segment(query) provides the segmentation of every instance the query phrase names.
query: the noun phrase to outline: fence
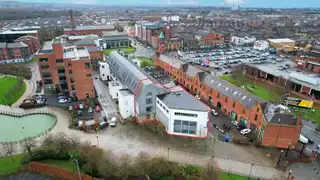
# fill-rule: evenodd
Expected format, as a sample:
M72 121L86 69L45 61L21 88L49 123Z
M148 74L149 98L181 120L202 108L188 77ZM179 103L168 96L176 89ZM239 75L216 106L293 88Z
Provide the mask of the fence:
M2 142L0 143L12 143L16 144L21 143L27 140L34 139L35 139L46 134L50 131L56 126L57 122L57 118L55 114L49 111L37 111L21 113L13 112L4 111L0 111L0 114L10 116L17 117L21 117L25 116L34 115L42 114L49 115L53 117L54 117L54 122L52 126L47 129L46 129L41 133L35 136L31 137L27 137L22 139L18 141Z
M36 162L30 162L28 165L27 170L28 172L39 173L54 177L54 179L69 180L79 180L79 174L65 169L61 169L56 167L45 164L40 163ZM81 178L81 180L103 180L101 179L92 177L84 174L80 174Z

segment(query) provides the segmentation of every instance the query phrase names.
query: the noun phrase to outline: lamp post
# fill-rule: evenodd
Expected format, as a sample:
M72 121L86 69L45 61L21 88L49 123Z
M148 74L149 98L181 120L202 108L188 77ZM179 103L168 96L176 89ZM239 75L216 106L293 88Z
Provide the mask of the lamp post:
M288 178L286 179L290 180L292 172L292 170L289 170Z
M282 149L277 163L277 168L279 166L283 152L284 152Z
M98 135L96 136L97 140L97 145L99 148L99 136Z
M305 144L303 144L303 148L302 146L299 156L300 155L301 157L305 148Z
M285 156L286 158L288 155L288 153L290 149L291 145L291 143L289 143Z
M251 175L252 169L254 164L252 163L251 165L249 174L248 179L252 178L251 177Z
M170 148L168 148L168 162L169 160L169 156Z

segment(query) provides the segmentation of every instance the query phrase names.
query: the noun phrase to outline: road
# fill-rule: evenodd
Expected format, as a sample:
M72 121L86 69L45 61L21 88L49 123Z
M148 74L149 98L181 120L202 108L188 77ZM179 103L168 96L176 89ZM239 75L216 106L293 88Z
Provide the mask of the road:
M94 79L94 84L96 91L98 95L98 99L102 107L103 111L105 114L108 120L112 118L113 117L115 117L117 112L117 108L116 104L112 101L109 94L109 90L107 86L104 81L102 81L98 78L99 79ZM98 76L96 73L94 76Z
M148 47L147 47L141 43L137 41L134 40L135 42L136 51L134 53L135 57L146 57L152 59L153 53L154 55L154 50L152 48Z
M320 145L320 133L316 131L315 130L317 126L317 124L314 124L310 121L303 121L304 127L303 125L302 134L307 136L313 138L315 142L313 143L315 144L310 144L309 142L308 147L309 148L312 150L318 150L317 147L317 145Z

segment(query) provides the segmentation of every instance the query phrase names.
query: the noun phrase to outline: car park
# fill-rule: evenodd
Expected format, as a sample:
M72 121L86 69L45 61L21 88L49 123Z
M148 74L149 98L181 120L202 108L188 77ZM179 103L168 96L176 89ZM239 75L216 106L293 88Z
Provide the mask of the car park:
M77 113L78 116L82 116L83 114L82 110L78 110Z
M59 99L58 103L59 102L61 104L68 102L67 101L67 99Z
M93 113L93 108L89 107L88 112L89 113Z
M82 110L84 109L84 105L83 104L79 104L79 109Z

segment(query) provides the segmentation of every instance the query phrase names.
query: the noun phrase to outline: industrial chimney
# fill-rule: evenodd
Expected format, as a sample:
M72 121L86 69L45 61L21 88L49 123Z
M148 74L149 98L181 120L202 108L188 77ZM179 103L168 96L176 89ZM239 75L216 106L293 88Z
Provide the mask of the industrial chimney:
M73 15L73 11L71 10L69 10L69 11L70 25L72 29L75 29L75 24Z

